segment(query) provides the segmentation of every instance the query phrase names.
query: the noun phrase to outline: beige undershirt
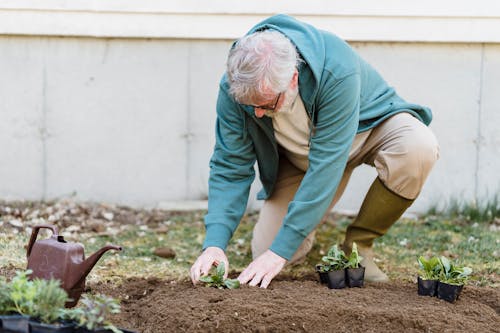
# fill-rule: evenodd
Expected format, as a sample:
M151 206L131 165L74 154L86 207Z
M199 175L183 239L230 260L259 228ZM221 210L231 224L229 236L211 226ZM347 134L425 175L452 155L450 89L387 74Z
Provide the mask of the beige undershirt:
M285 154L285 155L292 164L299 169L305 172L308 167L309 142L311 123L306 111L300 95L299 94L289 110L281 110L273 116L272 120L275 133L275 137L280 147L280 151Z
M305 109L302 99L299 95L289 110L281 110L273 116L272 120L275 133L275 137L279 145L280 152L285 155L292 164L299 169L306 172L309 164L308 156L309 152L309 142L311 126L311 122ZM370 134L371 130L356 134L349 155L349 159L358 153L366 140Z

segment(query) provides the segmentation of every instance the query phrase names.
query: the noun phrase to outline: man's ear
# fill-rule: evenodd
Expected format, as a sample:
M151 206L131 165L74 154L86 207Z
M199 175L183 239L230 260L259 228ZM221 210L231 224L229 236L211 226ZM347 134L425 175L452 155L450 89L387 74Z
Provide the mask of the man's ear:
M299 70L295 69L294 76L293 74L291 85L292 83L292 88L295 88L298 84L298 71Z

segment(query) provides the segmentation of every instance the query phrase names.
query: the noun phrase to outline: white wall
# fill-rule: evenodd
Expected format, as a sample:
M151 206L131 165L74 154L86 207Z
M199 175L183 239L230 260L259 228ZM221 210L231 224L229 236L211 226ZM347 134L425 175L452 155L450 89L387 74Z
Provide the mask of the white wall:
M433 128L441 144L441 158L412 210L418 213L452 198L475 199L498 193L500 187L499 164L500 131L496 128L500 122L500 36L488 28L500 26L499 6L494 1L483 1L488 7L456 3L452 12L443 10L449 1L428 7L423 3L394 6L390 1L380 1L377 7L366 1L351 1L348 9L337 1L312 1L306 9L302 2L291 1L286 10L275 4L240 4L229 6L227 1L202 2L194 1L173 2L129 1L0 1L0 147L3 159L0 163L0 199L51 199L75 193L78 199L111 202L136 206L153 206L166 201L206 199L207 192L208 160L213 146L214 108L218 85L231 39L238 36L260 19L275 12L298 13L301 18L333 31L349 39L351 43L407 100L430 106L434 112ZM356 210L375 173L367 167L356 171L346 192L336 209ZM440 27L450 25L457 28L448 33ZM251 207L258 207L252 196ZM456 21L470 24L455 26Z

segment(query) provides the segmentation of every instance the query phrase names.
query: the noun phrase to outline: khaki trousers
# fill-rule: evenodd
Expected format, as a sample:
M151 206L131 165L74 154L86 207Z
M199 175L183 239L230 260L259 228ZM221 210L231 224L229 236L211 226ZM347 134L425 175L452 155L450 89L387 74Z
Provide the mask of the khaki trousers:
M439 156L439 148L436 138L430 129L418 120L408 113L400 113L393 116L369 131L357 134L352 145L346 167L336 193L327 212L328 213L339 200L345 189L354 168L362 164L367 164L375 167L379 178L385 186L395 193L407 199L415 199L419 194L428 175ZM288 205L293 198L305 174L305 170L301 170L294 166L285 157L280 156L279 172L276 187L270 198L264 202L257 222L253 230L252 247L252 252L254 259L269 248L278 232L287 213ZM313 246L315 229L305 239L289 262L291 264L301 261Z

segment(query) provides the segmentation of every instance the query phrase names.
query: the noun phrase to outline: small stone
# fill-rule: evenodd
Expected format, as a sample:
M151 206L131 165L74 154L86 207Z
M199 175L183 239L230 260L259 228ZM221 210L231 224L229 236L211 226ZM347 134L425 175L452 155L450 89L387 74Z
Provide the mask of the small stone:
M153 253L154 253L154 255L164 258L172 259L175 258L176 254L174 250L172 248L166 247L159 247L161 248L156 248Z
M12 226L18 228L22 228L23 226L23 225L22 221L21 221L17 219L12 219L14 220L10 220L9 223Z
M97 220L93 220L88 222L88 226L92 231L97 232L104 232L106 229L106 227L102 221Z
M106 212L102 213L102 215L106 220L111 221L114 219L114 214L111 212Z
M154 230L154 232L160 234L164 234L168 233L169 228L166 226L160 226Z

